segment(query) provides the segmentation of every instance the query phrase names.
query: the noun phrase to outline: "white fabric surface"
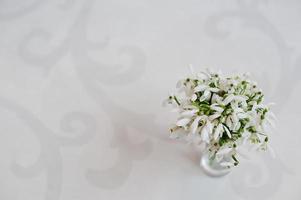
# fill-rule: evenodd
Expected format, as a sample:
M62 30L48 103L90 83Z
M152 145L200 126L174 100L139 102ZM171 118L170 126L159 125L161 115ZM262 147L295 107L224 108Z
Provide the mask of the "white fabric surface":
M107 1L85 0L1 0L0 6L0 200L100 200L129 200L204 199L247 200L284 199L301 200L300 118L301 26L301 2L297 0L243 0L233 1L192 0L182 1L160 0L117 0ZM188 64L193 64L196 71L209 67L231 73L250 71L266 93L266 101L276 102L275 113L278 117L277 128L270 139L276 154L275 160L267 153L256 154L249 160L245 160L228 175L219 179L206 176L199 167L199 152L191 146L170 140L168 136L168 126L175 117L161 106L161 102L175 86L176 81L189 73Z

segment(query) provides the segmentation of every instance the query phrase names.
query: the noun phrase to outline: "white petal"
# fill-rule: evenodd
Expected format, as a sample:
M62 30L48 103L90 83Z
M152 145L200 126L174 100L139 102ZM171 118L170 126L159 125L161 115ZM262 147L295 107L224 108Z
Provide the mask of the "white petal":
M196 112L197 114L198 110L193 109L195 110L188 110L181 113L180 115L184 117L192 117Z
M253 103L252 111L255 111L258 106L256 101L250 101L252 102L248 102L250 103L248 104Z
M201 137L203 141L209 144L210 140L209 142L209 134L207 128L203 127L201 131Z
M176 124L178 126L184 126L188 124L191 120L190 118L185 118L178 120Z
M217 102L218 97L220 100L220 97L216 94L214 93L212 96L211 102L212 101L213 102Z
M242 102L247 100L247 98L243 96L239 95L240 96L235 96L234 100L235 99L237 101L241 101Z
M215 93L219 92L219 89L217 88L209 88L208 90Z
M194 134L196 133L198 126L199 122L201 119L200 115L198 118L197 116L191 125L190 129L191 127L191 133Z
M224 109L216 105L213 104L209 107L212 107L210 108L220 113L221 113L225 110Z
M234 126L233 130L235 131L239 130L240 126L241 128L241 123L239 122Z
M200 103L201 102L206 100L206 97L202 95L199 99Z
M236 111L237 111L238 107L238 103L234 101L233 100L230 104L231 108Z
M220 113L216 113L214 114L210 116L209 115L209 120L212 121L217 118L221 116L221 114Z
M207 121L205 126L209 135L211 135L213 131L213 126L211 122L209 121Z
M205 90L203 95L199 98L200 102L201 102L208 99L211 93L209 92L211 91Z
M221 97L218 96L216 99L216 103L218 103L220 105L224 105Z
M231 121L231 116L228 116L226 119L226 125L230 128L232 128L233 124L232 119ZM226 128L225 127L225 129L226 129Z
M229 90L228 91L229 94L232 94L236 91L234 90L236 89L232 88Z
M242 101L241 104L242 104L242 108L244 108L244 109L248 107L248 103L247 105L246 101Z
M197 74L198 77L203 79L207 79L211 77L210 74L209 74L206 72L201 72Z
M195 94L193 94L191 98L192 101L195 101L197 99L197 95Z
M224 130L225 130L229 138L231 138L231 134L227 127L224 126Z
M247 118L247 114L243 113L237 113L237 117L240 119L242 119Z
M194 91L197 92L201 92L205 91L208 87L207 85L201 84L203 85L199 85L194 88Z
M217 140L221 133L222 129L222 127L220 123L215 129L214 134L214 140Z
M232 130L236 127L239 121L239 120L236 114L232 114L231 118L233 122Z
M230 95L226 97L223 101L223 104L226 105L229 103L234 100L234 95L230 94Z

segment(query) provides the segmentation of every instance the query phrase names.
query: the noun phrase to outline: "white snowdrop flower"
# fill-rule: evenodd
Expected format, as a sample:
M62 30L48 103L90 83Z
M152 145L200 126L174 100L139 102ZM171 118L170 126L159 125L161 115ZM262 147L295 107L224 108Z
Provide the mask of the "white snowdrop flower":
M236 155L241 156L237 151L242 146L252 146L256 149L265 150L269 150L268 137L269 128L275 125L275 117L270 108L270 104L264 104L264 96L262 90L258 87L256 82L250 80L249 75L245 75L223 76L221 72L215 72L208 69L180 80L177 84L178 89L176 93L169 96L162 104L169 105L174 112L178 113L179 117L171 131L172 138L179 139L181 138L193 144L199 145L203 145L204 151L211 152L212 158L221 163L221 165L228 167L236 166L238 162Z

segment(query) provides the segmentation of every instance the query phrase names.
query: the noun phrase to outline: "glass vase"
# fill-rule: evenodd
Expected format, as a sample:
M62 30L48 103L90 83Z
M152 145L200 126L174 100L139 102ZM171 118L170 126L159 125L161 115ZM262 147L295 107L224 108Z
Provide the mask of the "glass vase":
M233 169L226 166L221 165L220 163L222 163L224 159L223 160L219 162L217 162L215 158L211 156L210 156L209 152L204 152L201 157L200 161L200 165L201 167L207 175L214 177L219 177L223 176L227 174ZM225 158L226 161L228 159L226 158Z

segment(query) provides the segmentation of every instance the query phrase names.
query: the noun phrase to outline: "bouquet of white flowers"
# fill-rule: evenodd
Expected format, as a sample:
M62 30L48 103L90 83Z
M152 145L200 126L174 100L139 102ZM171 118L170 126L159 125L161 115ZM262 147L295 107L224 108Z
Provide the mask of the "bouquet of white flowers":
M270 109L270 105L263 104L264 94L258 87L256 82L249 80L248 74L226 77L219 72L212 72L208 70L191 76L182 80L177 83L177 90L176 94L170 95L164 102L165 105L170 105L180 114L175 124L170 130L172 138L185 138L197 144L206 144L206 150L209 154L210 159L212 159L227 167L236 166L239 162L237 155L237 151L240 146L247 143L254 144L256 149L267 150L268 143L267 127L273 124L274 116ZM223 158L227 155L227 159Z

